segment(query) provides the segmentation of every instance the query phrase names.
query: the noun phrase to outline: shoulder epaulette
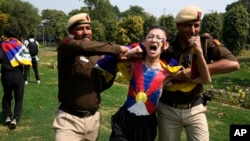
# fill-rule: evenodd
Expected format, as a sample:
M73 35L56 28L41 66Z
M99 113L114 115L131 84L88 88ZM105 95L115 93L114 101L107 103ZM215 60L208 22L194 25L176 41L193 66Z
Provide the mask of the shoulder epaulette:
M62 41L63 44L67 44L70 40L70 38L64 38Z
M218 46L222 45L221 44L217 39L213 39L213 43L217 45Z

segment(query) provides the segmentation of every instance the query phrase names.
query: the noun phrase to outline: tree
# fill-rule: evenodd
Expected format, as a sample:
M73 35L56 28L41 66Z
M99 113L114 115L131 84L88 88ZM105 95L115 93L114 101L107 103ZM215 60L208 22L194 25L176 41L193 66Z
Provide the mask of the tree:
M62 11L57 10L45 9L41 12L42 14L42 21L46 21L47 22L43 22L44 30L45 38L46 41L50 41L53 40L58 41L66 35L65 26L66 26L66 22L68 19L67 15ZM41 31L40 34L41 36Z
M92 28L93 32L93 40L100 41L105 41L105 32L103 24L101 23L97 20L92 20L91 23Z
M170 37L174 36L177 32L177 30L176 25L174 21L174 17L171 15L164 15L160 17L159 20L159 25L167 27L168 31L168 33L170 36Z
M238 0L238 1L228 5L227 4L226 11L229 11L231 8L241 5L247 9L248 13L250 13L250 0ZM248 35L247 39L247 43L250 44L250 35ZM250 28L248 32L250 33Z
M0 35L3 35L4 29L7 25L8 21L8 14L2 13L1 8L2 10L2 6L3 0L0 0Z
M138 16L128 16L128 17L121 19L121 21L119 23L119 30L115 33L116 39L115 41L118 43L126 45L136 42L140 41L143 35L143 22L142 17Z
M108 21L116 18L115 11L114 12L113 7L110 3L109 0L84 0L84 2L87 6L89 10L89 14L92 20L97 20L101 22L101 23L105 25Z
M229 11L228 10L225 14L225 15L223 23L223 30L222 34L223 40L225 44L231 52L235 55L239 55L244 46L245 46L249 32L249 20L250 22L249 15L246 9L241 5L231 8Z
M115 13L116 17L116 19L120 19L121 17L121 13L118 7L118 6L115 5L113 8L113 12Z
M127 10L121 13L122 17L135 16L142 16L140 17L144 18L146 17L146 13L145 13L143 8L139 6L129 6L131 7Z
M226 11L229 11L231 8L241 5L247 9L248 13L250 13L250 0L239 0L237 1L232 3L228 5L227 4Z
M119 21L115 20L111 20L107 22L105 26L105 35L106 39L105 37L106 41L117 43L116 42L116 34L119 29Z
M209 33L214 37L218 39L221 39L222 33L223 24L222 21L220 14L216 13L218 12L212 12L214 13L206 14L205 14L202 20L201 27L201 33L209 32L207 33Z
M155 16L149 14L148 13L144 19L143 30L143 36L145 37L147 32L149 29L150 28L154 25L157 25L157 20Z
M71 10L68 14L68 17L70 17L76 14L81 13L89 13L89 11L88 7L81 7L80 11L79 9L75 9Z
M4 18L4 22L7 23L2 26L4 26L3 28L7 26L11 26L15 27L20 34L20 38L26 38L30 31L37 31L40 20L40 17L38 13L38 9L34 7L30 3L21 1L19 0L4 0L3 2L2 0L2 4L1 11L2 9L2 14L5 14ZM6 20L7 18L7 22Z

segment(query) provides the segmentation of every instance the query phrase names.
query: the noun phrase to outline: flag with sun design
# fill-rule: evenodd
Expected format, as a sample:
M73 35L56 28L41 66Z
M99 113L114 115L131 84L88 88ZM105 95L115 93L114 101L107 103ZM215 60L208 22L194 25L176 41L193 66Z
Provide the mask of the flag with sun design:
M149 115L155 111L158 101L159 98L161 94L163 81L169 74L169 72L165 70L157 68L155 69L151 69L147 68L143 63L142 65L142 61L134 61L136 62L132 62L132 76L130 82L128 94L127 99L125 103L125 105L129 111L136 114L137 115Z

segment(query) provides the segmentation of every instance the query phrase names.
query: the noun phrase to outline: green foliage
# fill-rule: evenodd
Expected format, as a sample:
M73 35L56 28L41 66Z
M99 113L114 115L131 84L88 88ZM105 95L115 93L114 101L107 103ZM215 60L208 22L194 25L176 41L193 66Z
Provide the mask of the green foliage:
M250 84L249 86L250 78L250 61L249 54L250 56L250 51L244 51L238 58L241 68L240 70L225 74L221 74L215 75L212 76L212 81L210 84L206 85L206 89L213 92L212 96L214 101L216 101L227 104L243 107L249 109L250 109Z
M106 22L110 20L115 19L116 16L113 10L113 6L111 5L109 0L84 0L84 2L87 6L89 9L89 14L92 20L98 20L105 25Z
M237 85L228 85L228 86L222 89L217 89L213 90L212 97L212 99L218 102L224 103L227 104L234 105L236 106L245 108L250 109L250 86L249 88L245 88L241 86Z
M238 1L228 5L226 8L226 11L228 11L233 8L240 5L246 8L247 12L250 13L250 0L238 0ZM248 45L250 42L250 37L248 34L247 41ZM250 28L248 32L250 33Z
M245 47L246 50L249 50L250 48L250 44L246 44Z
M164 15L160 17L159 20L159 25L167 27L169 33L167 33L171 36L176 34L177 32L176 24L175 24L173 15Z
M43 22L45 19L46 21L44 24L44 31L45 37L53 37L58 41L64 37L65 37L66 34L65 29L65 21L67 21L67 15L62 11L46 9L42 11L42 18ZM40 37L44 34L41 32L39 32L39 35Z
M8 21L9 22L5 23L4 27L11 26L13 26L18 29L17 30L20 36L26 38L29 32L32 31L37 31L37 25L39 25L40 19L38 12L38 9L32 6L30 3L21 1L19 0L4 0L2 4L1 9L2 13L8 15ZM2 32L1 30L0 32Z
M143 36L145 37L147 32L153 25L157 25L157 20L155 16L147 14L145 18L144 17L143 31Z
M249 20L249 15L246 10L243 6L238 6L229 10L225 15L223 23L223 34L222 32L223 37L223 41L229 50L235 55L239 55L245 44L246 44L249 31L249 24L250 18Z
M244 6L247 10L249 14L250 12L250 0L240 0L236 1L228 5L227 4L226 11L228 11L233 8L237 6L243 5L241 6Z
M115 20L111 20L107 22L105 26L105 29L106 41L117 43L116 42L117 41L116 39L120 38L119 34L117 34L117 32L119 29L119 22ZM118 43L119 43L121 42L117 42Z
M122 17L135 16L139 16L144 18L145 17L145 13L143 8L139 6L129 6L131 7L127 10L121 13Z
M129 16L122 19L119 24L120 28L117 35L118 35L118 38L125 38L120 40L122 41L120 42L118 43L125 44L129 44L131 43L140 41L140 39L143 35L143 22L142 17L138 16Z
M222 26L223 26L221 17L217 12L213 12L215 13L205 14L202 20L201 27L201 33L205 33L207 32L209 33L214 37L220 40L222 35Z
M94 22L92 19L91 24L91 25L93 32L93 40L100 41L105 41L105 30L103 24L98 21L94 20Z
M0 35L3 35L4 28L7 27L8 19L8 15L6 14L0 13Z
M116 19L120 19L121 17L121 13L118 7L118 6L115 5L113 8L113 12L115 13L116 17Z

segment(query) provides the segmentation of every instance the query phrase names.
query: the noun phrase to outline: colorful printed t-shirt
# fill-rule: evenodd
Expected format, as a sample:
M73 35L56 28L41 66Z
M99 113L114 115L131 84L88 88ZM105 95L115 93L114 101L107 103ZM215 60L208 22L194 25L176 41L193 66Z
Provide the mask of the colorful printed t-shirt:
M163 81L169 74L170 73L161 68L151 69L147 68L143 63L142 65L142 61L134 61L136 62L132 62L131 73L132 71L132 76L130 82L128 94L127 99L125 103L125 105L127 108L127 110L139 116L144 115L149 115L155 112L158 101L161 95Z

